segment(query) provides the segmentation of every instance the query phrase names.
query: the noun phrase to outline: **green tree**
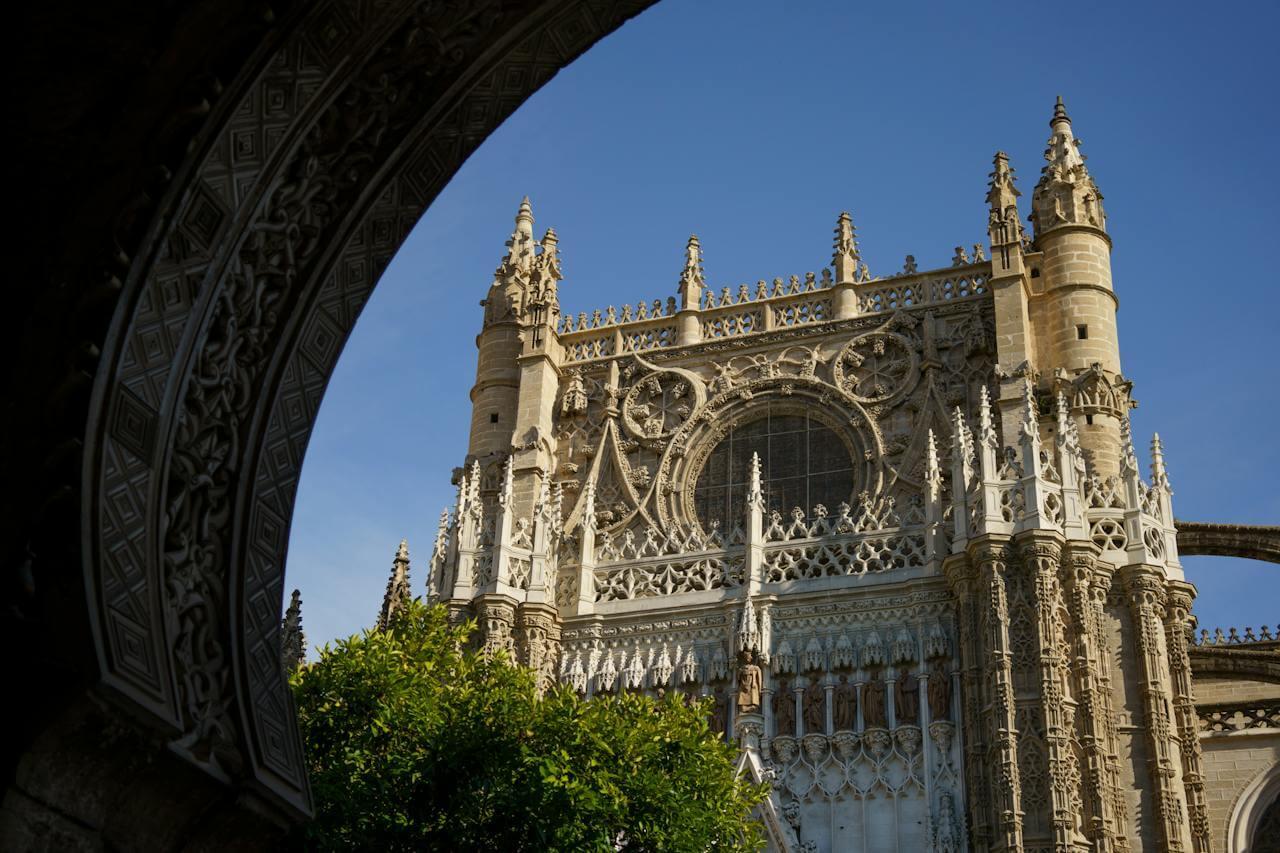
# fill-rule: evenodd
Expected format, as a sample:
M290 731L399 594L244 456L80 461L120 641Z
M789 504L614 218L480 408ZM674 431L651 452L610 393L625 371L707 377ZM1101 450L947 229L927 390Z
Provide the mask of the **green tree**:
M443 608L415 601L384 630L372 630L321 649L319 660L292 676L317 815L307 832L310 845L322 849L547 851L552 850L720 851L757 849L762 835L748 814L767 792L735 776L734 749L708 730L705 706L687 707L673 695L662 702L628 694L583 700L566 687L538 696L533 673L501 656L487 657L465 648L473 624L451 629Z

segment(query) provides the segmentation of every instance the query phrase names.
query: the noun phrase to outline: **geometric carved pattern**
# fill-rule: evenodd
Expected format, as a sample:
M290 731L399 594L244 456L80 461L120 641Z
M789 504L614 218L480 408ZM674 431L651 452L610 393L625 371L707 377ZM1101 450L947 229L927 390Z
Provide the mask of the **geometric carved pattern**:
M574 57L648 4L565 1L557 12L532 18L520 4L325 6L301 18L260 71L251 68L214 112L176 215L155 221L155 255L139 257L138 297L120 340L105 347L112 387L99 422L110 424L89 457L103 460L94 484L96 551L86 550L102 612L104 665L114 684L183 731L176 746L215 772L251 772L283 802L305 811L308 799L294 722L280 666L278 631L287 531L303 453L328 375L367 295L412 225L470 152L525 98ZM167 685L176 681L181 695L167 697ZM248 504L237 483L250 484ZM165 567L153 563L163 549Z

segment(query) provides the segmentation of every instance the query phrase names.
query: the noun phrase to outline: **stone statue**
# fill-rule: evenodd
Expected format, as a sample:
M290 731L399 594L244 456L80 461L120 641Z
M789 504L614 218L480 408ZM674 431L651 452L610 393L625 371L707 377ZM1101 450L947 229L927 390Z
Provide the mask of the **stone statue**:
M900 725L913 725L918 723L919 688L919 680L913 673L907 672L897 681L895 689L895 702L896 722Z
M714 689L713 702L711 711L710 726L711 730L719 734L724 734L727 729L727 699L721 685L716 685Z
M762 674L759 666L754 663L754 657L752 651L748 650L744 654L744 662L739 671L739 679L737 699L737 709L740 714L760 713L761 705Z
M772 709L776 734L790 736L794 735L795 729L795 700L787 682L781 682L772 698Z
M951 702L950 679L941 666L933 670L928 681L927 691L931 721L950 720Z
M886 728L885 703L885 685L874 672L864 687L863 698L864 724L866 728Z
M834 691L834 726L836 731L851 731L855 728L856 720L856 689L853 684L849 683L847 675L842 674L839 679L840 683L836 687Z
M826 724L825 717L825 691L816 676L805 689L803 696L803 709L806 734L815 733L825 733Z

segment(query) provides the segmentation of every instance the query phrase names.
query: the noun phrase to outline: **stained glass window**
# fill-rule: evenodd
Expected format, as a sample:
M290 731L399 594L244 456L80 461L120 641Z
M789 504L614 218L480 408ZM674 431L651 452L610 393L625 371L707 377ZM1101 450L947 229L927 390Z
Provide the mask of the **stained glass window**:
M752 453L758 453L761 460L766 512L776 510L786 514L795 506L810 513L815 505L822 504L833 513L838 503L850 501L853 475L852 464L846 445L832 429L810 416L768 411L765 416L734 426L709 455L696 484L694 494L694 509L704 529L714 520L726 530L744 519Z

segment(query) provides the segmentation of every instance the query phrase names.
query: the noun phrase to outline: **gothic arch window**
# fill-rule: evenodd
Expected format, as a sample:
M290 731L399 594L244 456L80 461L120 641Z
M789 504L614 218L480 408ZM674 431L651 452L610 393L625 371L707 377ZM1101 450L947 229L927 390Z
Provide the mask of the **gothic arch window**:
M752 454L758 453L761 460L766 513L774 509L785 514L797 506L809 513L819 503L833 511L839 502L850 502L854 472L850 452L844 440L832 429L812 416L770 407L760 416L734 425L709 454L697 479L694 491L694 510L704 530L715 520L726 530L744 518Z

